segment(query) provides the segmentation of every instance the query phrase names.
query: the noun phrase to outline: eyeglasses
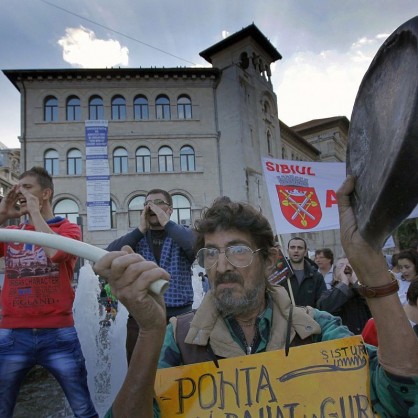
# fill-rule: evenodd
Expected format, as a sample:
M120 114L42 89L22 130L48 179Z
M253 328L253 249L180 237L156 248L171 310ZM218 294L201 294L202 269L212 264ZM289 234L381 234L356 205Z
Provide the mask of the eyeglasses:
M235 267L246 267L252 263L254 254L262 249L253 250L247 246L243 245L235 245L226 247L224 251L221 251L217 248L201 248L198 252L196 258L198 265L208 270L215 266L219 259L220 254L223 253L229 262L231 264Z
M161 199L155 199L153 200L147 200L144 202L144 206L149 205L147 204L152 203L158 206L166 205L170 206L170 204L165 201Z

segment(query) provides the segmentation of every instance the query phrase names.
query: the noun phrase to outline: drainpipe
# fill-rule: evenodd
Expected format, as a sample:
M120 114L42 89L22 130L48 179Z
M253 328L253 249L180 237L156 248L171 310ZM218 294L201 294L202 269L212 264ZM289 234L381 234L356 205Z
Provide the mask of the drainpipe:
M217 133L216 142L217 140L217 158L218 170L219 192L219 196L223 196L223 178L222 174L221 155L220 146L221 132L219 128L218 108L216 90L219 84L220 80L220 79L214 83L213 88L214 111L215 115L215 126Z
M21 115L23 111L23 124L21 119L21 136L20 134L19 139L21 146L21 158L23 152L23 168L22 172L27 171L27 167L26 136L27 117L26 102L26 98L27 94L25 84L23 79L20 85L22 85L21 100ZM22 157L21 159L21 166L22 164Z

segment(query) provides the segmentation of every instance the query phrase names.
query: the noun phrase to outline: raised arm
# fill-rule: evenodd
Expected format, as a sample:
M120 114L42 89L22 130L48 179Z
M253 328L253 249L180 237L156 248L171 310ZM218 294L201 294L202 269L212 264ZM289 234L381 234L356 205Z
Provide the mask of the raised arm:
M16 206L18 201L19 191L19 186L15 184L11 189L3 198L0 202L0 225L6 224L6 220L19 218L20 216L24 215Z
M418 376L418 340L405 314L396 291L391 294L383 297L366 298L375 321L379 340L379 361L386 371L399 376ZM340 220L341 241L346 254L361 284L371 287L378 287L387 285L393 280L389 272L381 251L373 249L360 235L354 213L350 204L350 195L354 189L355 179L349 175L337 192Z
M179 225L172 221L170 221L165 225L165 229L169 237L171 237L182 249L185 253L188 259L193 262L195 258L194 247L195 239L194 234L192 229Z
M163 296L156 296L148 291L150 283L159 279L169 279L169 274L154 263L146 260L140 255L135 253L128 247L123 247L122 251L117 251L108 253L94 265L95 272L108 280L113 294L123 303L139 324L139 335L128 369L124 382L112 406L113 418L119 418L134 417L149 418L153 417L154 384L159 356L164 338L166 326L166 317Z

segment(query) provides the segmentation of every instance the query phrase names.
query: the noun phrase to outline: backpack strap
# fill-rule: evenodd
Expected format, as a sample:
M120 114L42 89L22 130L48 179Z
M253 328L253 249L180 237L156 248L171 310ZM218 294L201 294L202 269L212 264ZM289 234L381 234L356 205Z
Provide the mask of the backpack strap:
M175 338L180 351L181 359L183 364L193 364L210 361L214 361L216 366L219 367L216 354L214 354L209 341L206 346L202 346L194 344L189 344L185 342L185 338L188 332L196 310L177 316L176 321Z
M287 329L285 347L285 354L286 358L288 356L290 347L292 347L304 345L308 344L313 343L313 337L311 334L308 338L303 339L296 333L292 341L290 341L290 336L292 327L293 313L293 304L291 304L289 308L289 313L287 325Z

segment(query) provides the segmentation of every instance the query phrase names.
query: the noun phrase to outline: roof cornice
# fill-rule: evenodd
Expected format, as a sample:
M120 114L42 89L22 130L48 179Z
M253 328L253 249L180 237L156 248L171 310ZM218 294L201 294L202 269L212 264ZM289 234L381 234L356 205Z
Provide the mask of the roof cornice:
M193 68L187 67L163 68L106 68L92 69L80 68L76 69L72 68L62 69L30 69L2 70L4 74L19 91L18 83L22 81L61 80L105 79L129 79L133 78L137 79L172 78L180 78L184 79L193 78L206 79L204 78L217 79L220 75L220 69L200 67Z
M217 53L235 44L248 37L253 38L269 55L273 63L274 62L282 58L281 54L277 50L271 43L265 35L259 30L255 24L252 24L231 35L219 42L199 53L200 56L210 63L212 63L212 56Z

